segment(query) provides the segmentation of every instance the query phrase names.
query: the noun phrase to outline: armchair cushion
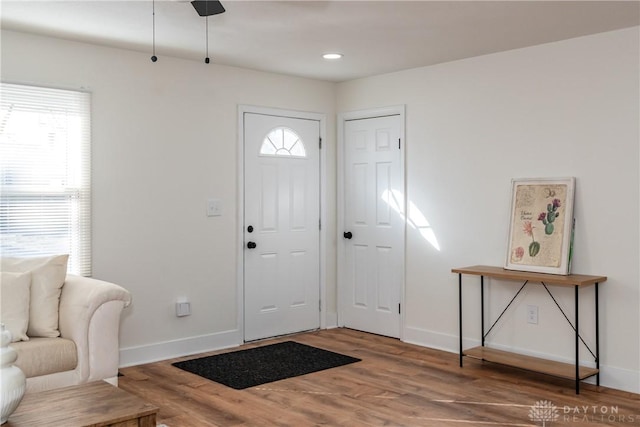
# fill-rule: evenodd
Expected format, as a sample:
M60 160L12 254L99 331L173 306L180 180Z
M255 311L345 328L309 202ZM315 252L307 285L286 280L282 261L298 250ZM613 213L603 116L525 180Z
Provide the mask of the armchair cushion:
M31 273L19 273L1 272L0 307L1 321L11 333L12 337L12 342L15 342L29 339L26 333L28 328L29 316L30 291L31 277Z
M58 327L58 312L61 290L65 280L67 268L68 255L55 255L57 256L23 258L3 257L0 262L0 270L6 272L31 273L31 286L29 320L27 335L31 337L58 337L60 333Z
M14 364L20 368L28 378L46 375L62 371L66 371L75 369L78 362L76 345L72 340L61 338L32 338L29 342L15 343L10 345L17 352L17 359Z

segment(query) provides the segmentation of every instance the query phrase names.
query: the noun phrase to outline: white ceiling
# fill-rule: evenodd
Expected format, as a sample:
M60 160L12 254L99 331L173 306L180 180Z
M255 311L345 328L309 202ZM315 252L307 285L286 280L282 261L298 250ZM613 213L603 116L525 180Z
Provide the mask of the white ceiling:
M224 64L331 81L341 81L428 65L633 26L640 25L640 1L297 1L258 1L222 0L227 13L209 17L209 55L213 63ZM0 26L4 29L28 32L144 52L152 55L152 1L53 1L1 0ZM167 55L204 62L205 53L205 18L199 16L187 0L157 0L155 4L156 18L156 54L161 62ZM341 61L328 61L321 58L322 53L335 51L345 54Z

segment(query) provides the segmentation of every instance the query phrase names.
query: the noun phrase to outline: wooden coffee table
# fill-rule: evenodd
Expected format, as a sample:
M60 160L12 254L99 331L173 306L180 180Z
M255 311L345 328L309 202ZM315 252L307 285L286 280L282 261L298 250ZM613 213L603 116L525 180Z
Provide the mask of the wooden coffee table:
M99 381L86 384L51 390L43 392L26 394L15 412L10 416L8 422L2 427L36 427L40 426L55 427L155 427L158 408L127 392L103 381Z

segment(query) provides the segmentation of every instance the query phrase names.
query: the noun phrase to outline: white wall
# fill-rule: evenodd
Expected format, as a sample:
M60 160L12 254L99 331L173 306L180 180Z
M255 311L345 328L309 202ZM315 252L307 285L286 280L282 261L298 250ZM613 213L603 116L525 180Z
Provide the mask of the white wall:
M408 197L429 219L442 250L437 251L412 229L407 236L405 340L457 352L457 279L450 268L478 264L502 265L506 244L511 177L575 176L577 180L574 272L607 275L609 279L601 288L601 352L603 384L640 393L639 146L639 63L638 28L634 28L333 85L316 81L163 57L154 65L145 54L2 31L2 80L91 90L93 111L94 277L117 282L133 291L134 305L124 313L121 338L123 362L127 364L239 343L236 327L236 184L237 104L248 104L327 113L327 178L329 225L326 269L329 311L335 311L335 112L402 104L407 106L406 164ZM572 358L571 331L540 291L530 288L492 341L496 344L563 360ZM478 338L478 293L473 279L466 279L465 335L469 342ZM592 345L592 295L584 293L580 330ZM493 282L490 307L494 315L515 285ZM217 196L224 202L224 215L218 218L204 217L205 199ZM194 315L176 319L173 304L181 295L191 298ZM525 305L540 305L540 323L536 326L525 324ZM559 290L558 299L572 317L572 294Z
M83 88L92 92L93 226L93 276L123 285L133 293L133 306L124 312L121 332L122 363L127 364L238 344L243 340L237 329L236 241L240 215L237 211L237 110L239 103L322 113L327 116L327 187L330 236L335 235L335 147L335 84L160 56L154 65L145 54L4 31L2 35L2 77L4 81L68 88ZM331 237L327 259L328 309L335 312L335 259L335 239ZM205 217L205 200L212 197L223 200L222 217ZM193 315L183 318L176 318L174 304L178 297L190 298Z
M338 84L338 112L343 112L406 103L406 154L407 198L421 210L431 225L442 250L436 250L414 230L409 229L407 239L405 340L457 352L457 277L450 268L482 264L503 266L507 239L511 177L577 177L575 215L577 219L573 273L607 275L609 280L600 287L602 384L640 393L639 160L639 36L638 27ZM490 341L495 344L564 361L573 358L572 330L540 287L529 288ZM479 278L465 277L465 345L479 339ZM593 289L583 292L580 329L589 345L594 345ZM503 303L517 290L516 284L491 282L490 309L495 320ZM569 317L573 318L573 290L552 288ZM540 306L539 325L526 324L526 304ZM589 360L585 349L580 350L584 360Z

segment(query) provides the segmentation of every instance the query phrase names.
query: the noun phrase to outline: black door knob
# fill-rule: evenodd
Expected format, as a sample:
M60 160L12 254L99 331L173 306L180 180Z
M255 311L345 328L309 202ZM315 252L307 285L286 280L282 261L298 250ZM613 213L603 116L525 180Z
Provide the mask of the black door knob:
M256 248L256 246L257 246L255 242L249 241L247 244L247 248L252 249Z
M352 232L344 232L343 235L343 237L347 239L351 239L353 237Z

